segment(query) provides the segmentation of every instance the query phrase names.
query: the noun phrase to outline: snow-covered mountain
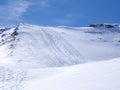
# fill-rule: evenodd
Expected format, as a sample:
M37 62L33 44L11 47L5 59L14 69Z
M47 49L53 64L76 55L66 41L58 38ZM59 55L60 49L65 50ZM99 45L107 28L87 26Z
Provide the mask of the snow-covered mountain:
M119 77L120 73L120 35L120 28L119 24L92 24L88 27L74 27L58 26L54 27L46 26L40 26L22 23L14 27L8 28L1 28L0 31L0 90L38 90L120 90L120 85L119 87L120 79Z
M3 57L3 59L11 62L15 62L25 64L25 63L30 65L31 64L39 67L60 66L72 65L85 62L81 55L60 33L54 30L56 28L51 29L50 27L41 27L30 25L25 24L21 24L17 26L17 27L6 30L2 33L1 34L1 54L2 56L5 52L5 57Z
M119 52L120 46L120 29L115 27L116 28L109 28L89 27L51 27L37 26L28 24L24 24L22 23L16 27L10 28L1 29L0 40L0 54L1 62L12 62L10 63L16 62L20 64L33 65L40 67L44 67L65 66L94 61L102 60L106 60L118 57L120 56L120 50Z

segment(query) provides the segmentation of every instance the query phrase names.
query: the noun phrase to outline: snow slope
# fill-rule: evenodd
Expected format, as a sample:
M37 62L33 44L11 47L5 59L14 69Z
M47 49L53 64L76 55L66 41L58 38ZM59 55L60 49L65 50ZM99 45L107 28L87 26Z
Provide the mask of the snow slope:
M20 25L19 28L18 32L17 30L18 35L15 40L14 42L8 43L7 44L2 46L2 47L0 48L4 50L1 50L1 54L3 55L5 51L8 53L7 58L10 60L8 61L16 62L20 63L25 64L25 63L30 65L30 64L41 67L58 66L74 65L75 64L84 62L84 61L80 53L70 44L58 33L55 31L50 30L35 26L29 25ZM5 58L6 60L6 55ZM10 31L12 31L11 29ZM4 47L5 49L3 49Z
M58 90L120 90L120 70L120 58L116 58L118 59L111 59L113 60L99 62L93 63L82 64L69 67L52 68L38 69L30 69L28 73L28 77L26 82L23 87L23 90Z
M0 90L120 90L120 68L120 58L116 58L108 61L94 62L90 63L82 64L66 67L62 67L46 68L29 68L25 70L23 66L23 68L19 67L20 68L14 68L10 66L4 66L0 67Z
M107 60L114 58L118 58L120 55L120 50L119 52L120 46L120 32L119 34L120 29L118 28L114 28L110 29L106 28L102 28L84 27L55 27L39 26L27 24L21 24L17 26L16 27L5 30L1 35L1 41L3 45L0 46L0 58L1 58L0 62L3 63L7 62L12 63L23 64L24 66L43 67L50 67L67 66L82 63L94 61Z
M90 27L57 27L39 26L27 24L21 24L12 28L0 29L0 90L120 90L120 61L120 30L118 27L112 28Z

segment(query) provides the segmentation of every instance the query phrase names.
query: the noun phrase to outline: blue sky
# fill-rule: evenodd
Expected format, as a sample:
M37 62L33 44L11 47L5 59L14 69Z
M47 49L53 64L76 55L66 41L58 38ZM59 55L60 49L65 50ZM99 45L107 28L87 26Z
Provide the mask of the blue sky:
M91 23L120 23L120 11L119 13L120 5L120 0L0 0L0 24L1 26L8 25L14 25L20 23L18 22L23 22L33 24L41 25L58 26L62 25L69 26L87 26Z

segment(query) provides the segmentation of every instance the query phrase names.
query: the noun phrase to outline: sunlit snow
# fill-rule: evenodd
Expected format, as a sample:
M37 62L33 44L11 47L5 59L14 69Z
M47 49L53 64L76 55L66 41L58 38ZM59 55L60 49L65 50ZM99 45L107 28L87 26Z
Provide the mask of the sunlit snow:
M54 27L46 26L40 26L21 23L21 24L11 28L0 29L0 90L120 90L120 66L120 31L119 26L114 28L98 27L74 27L58 26Z

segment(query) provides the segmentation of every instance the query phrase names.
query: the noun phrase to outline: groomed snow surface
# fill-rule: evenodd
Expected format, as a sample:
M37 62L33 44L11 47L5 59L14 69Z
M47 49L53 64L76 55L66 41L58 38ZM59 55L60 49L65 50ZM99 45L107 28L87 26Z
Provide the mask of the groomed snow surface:
M0 90L120 90L120 28L104 28L82 27L57 27L39 26L27 24L21 24L17 26L17 33L19 34L14 36L14 40L10 41L9 37L15 29L15 27L5 31L0 34L0 41L3 41L0 47ZM9 42L5 42L6 38Z

